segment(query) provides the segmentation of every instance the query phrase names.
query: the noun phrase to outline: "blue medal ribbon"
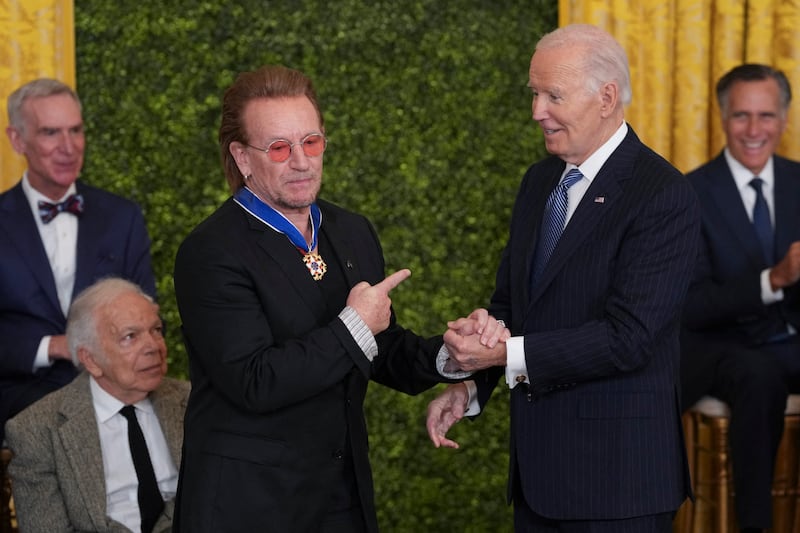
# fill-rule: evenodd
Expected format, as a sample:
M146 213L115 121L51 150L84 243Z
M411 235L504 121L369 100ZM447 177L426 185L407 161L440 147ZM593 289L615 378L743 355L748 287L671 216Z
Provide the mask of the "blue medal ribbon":
M321 212L316 203L310 204L310 210L312 225L312 242L309 246L302 234L283 214L261 200L249 188L245 187L234 193L234 201L249 213L266 224L274 230L287 236L292 243L300 250L309 255L316 248L318 240L318 234L322 219Z

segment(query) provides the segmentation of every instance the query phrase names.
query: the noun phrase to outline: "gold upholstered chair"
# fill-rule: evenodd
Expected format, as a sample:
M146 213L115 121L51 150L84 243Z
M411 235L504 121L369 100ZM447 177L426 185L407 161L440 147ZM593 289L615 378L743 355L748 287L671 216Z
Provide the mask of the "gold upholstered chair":
M733 504L735 497L732 480L728 443L729 409L725 403L712 397L704 397L683 415L683 423L695 502L685 502L677 514L673 529L674 533L733 533L738 532ZM798 458L800 451L800 395L789 395L785 415L785 426L777 457L772 491L773 509L773 527L771 531L775 533L800 533L800 512L797 507L800 502L800 482Z
M17 530L11 490L11 484L7 469L9 463L12 457L12 453L10 449L4 447L0 449L0 533L15 533Z

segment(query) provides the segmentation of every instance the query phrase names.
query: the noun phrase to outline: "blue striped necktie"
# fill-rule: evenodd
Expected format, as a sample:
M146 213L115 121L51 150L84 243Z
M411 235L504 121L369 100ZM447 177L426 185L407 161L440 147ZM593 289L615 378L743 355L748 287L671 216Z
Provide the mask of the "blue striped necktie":
M756 198L753 210L753 225L760 242L762 250L767 266L772 266L774 262L774 237L769 208L764 197L762 189L763 181L760 177L754 177L748 184L755 190Z
M536 249L532 281L533 286L537 283L564 229L568 205L568 189L584 177L578 168L572 168L550 194L545 207L540 234Z

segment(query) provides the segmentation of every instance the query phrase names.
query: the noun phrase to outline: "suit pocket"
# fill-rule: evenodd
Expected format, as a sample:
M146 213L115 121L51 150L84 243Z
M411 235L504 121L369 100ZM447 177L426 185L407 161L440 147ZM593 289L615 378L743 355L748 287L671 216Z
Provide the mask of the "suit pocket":
M606 393L584 394L579 398L578 411L578 417L584 419L607 419L630 418L652 418L656 416L657 394L644 392L634 393Z

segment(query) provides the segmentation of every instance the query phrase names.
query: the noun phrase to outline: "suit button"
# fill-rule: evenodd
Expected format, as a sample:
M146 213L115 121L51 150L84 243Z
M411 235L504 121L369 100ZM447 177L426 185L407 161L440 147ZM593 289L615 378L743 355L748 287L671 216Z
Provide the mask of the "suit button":
M344 451L340 449L336 449L332 454L332 458L338 460L342 460L344 457Z

